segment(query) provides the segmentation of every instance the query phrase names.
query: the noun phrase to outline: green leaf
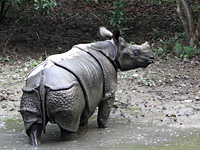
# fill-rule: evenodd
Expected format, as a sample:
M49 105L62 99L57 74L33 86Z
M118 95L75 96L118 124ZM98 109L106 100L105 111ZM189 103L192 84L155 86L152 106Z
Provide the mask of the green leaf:
M110 23L110 25L113 25L114 19L115 18L111 18Z
M113 22L112 26L115 27L116 26L116 22Z
M195 5L193 9L194 12L199 11L200 11L200 5Z

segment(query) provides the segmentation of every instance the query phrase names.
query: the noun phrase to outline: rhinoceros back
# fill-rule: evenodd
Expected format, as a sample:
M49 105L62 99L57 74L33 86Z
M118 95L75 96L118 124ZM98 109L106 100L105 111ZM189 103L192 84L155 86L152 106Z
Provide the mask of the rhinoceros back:
M84 94L85 96L88 113L91 114L95 111L96 106L99 104L100 100L102 100L103 96L103 80L104 82L103 75L103 71L100 65L96 60L96 59L91 56L87 53L83 51L80 51L78 56L73 58L74 59L68 59L61 61L55 63L55 65L67 70L73 74L77 79L81 86Z

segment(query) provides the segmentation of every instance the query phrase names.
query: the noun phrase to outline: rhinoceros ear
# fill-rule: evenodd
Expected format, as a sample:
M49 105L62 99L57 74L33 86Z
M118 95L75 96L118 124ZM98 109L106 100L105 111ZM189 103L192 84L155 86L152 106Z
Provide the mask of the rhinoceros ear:
M119 30L115 30L113 34L113 40L119 42L120 32Z
M103 37L108 38L106 37L111 38L112 38L113 34L108 30L104 27L100 27L100 35Z

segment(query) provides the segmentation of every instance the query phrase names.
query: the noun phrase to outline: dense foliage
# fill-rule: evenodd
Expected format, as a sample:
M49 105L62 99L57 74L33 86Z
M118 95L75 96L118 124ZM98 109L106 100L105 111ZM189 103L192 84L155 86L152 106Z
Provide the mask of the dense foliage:
M10 7L14 7L13 6L17 8L21 6L19 5L23 5L23 3L29 4L34 10L38 11L42 14L49 14L52 9L53 11L53 7L57 6L56 5L56 1L54 0L35 0L26 2L25 0L3 0L1 1L0 16L0 21L4 21L6 17L8 11Z
M152 5L163 5L164 3L168 3L175 10L176 10L181 22L184 29L183 33L176 33L173 38L172 36L169 41L165 41L162 39L158 39L160 40L159 44L159 48L153 48L156 54L159 55L166 57L166 53L167 54L172 52L179 56L185 60L187 60L192 57L200 54L200 49L199 51L200 45L200 1L196 0L154 0L150 1L146 0L136 0L141 3L146 3ZM108 12L107 13L108 16L105 17L109 18L109 25L113 28L117 28L123 33L124 28L123 27L125 19L125 13L124 7L128 1L119 0L115 0L111 2L110 3L112 3L112 7L110 9L104 4L105 2L109 3L109 1L110 0L84 0L85 3L100 3L98 4L105 8L103 8L104 12ZM148 18L153 17L148 15L146 17L145 13L141 25L143 27L146 22L144 21ZM160 31L155 28L153 28L153 32L155 36L159 36L159 32ZM172 50L168 48L173 47ZM100 5L103 4L105 5Z
M151 0L153 1L145 0L112 0L114 1L108 0L81 0L86 7L102 24L110 29L119 29L123 35L123 32L128 28L124 28L124 24L127 18L126 13L129 4L136 1L140 3L143 3L148 5L152 5L159 6L167 3L172 9L176 10L178 15L180 19L176 24L182 24L182 28L184 29L182 33L175 33L172 38L171 36L168 40L160 38L159 35L161 33L158 28L152 28L153 36L157 37L159 42L156 44L152 42L152 47L157 55L166 56L166 54L173 52L177 55L186 60L194 56L199 55L200 51L200 1L198 0ZM50 14L53 10L56 5L56 0L32 0L28 1L22 0L1 0L0 17L0 22L5 21L10 8L19 9L21 5L24 6L26 5L30 11L35 11L40 13L38 14ZM153 17L148 14L142 13L143 18L137 23L142 27L148 24L148 20ZM97 5L102 8L96 15L91 8L93 4ZM105 18L103 22L100 18L100 16ZM139 5L135 7L140 7ZM134 9L131 11L135 11ZM136 41L132 41L133 43Z

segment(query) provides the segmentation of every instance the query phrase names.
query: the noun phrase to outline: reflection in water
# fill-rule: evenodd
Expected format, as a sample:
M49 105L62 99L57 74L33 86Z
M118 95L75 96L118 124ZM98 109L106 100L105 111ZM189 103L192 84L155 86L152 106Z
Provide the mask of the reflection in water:
M110 119L109 126L107 129L101 129L97 128L96 120L90 120L88 130L80 130L78 138L79 137L77 141L63 142L59 141L60 131L57 125L47 124L47 133L44 135L42 135L42 146L38 148L38 150L54 149L81 150L99 150L106 149L110 150L133 149L152 150L170 149L175 150L180 149L182 150L197 149L200 147L200 131L182 129L178 129L165 127L157 127L152 125L146 124L138 124L132 123L126 120L122 120ZM27 143L29 143L27 135L25 134L23 124L21 119L9 119L5 121L6 126L0 126L0 147L6 149L28 149L33 148Z

